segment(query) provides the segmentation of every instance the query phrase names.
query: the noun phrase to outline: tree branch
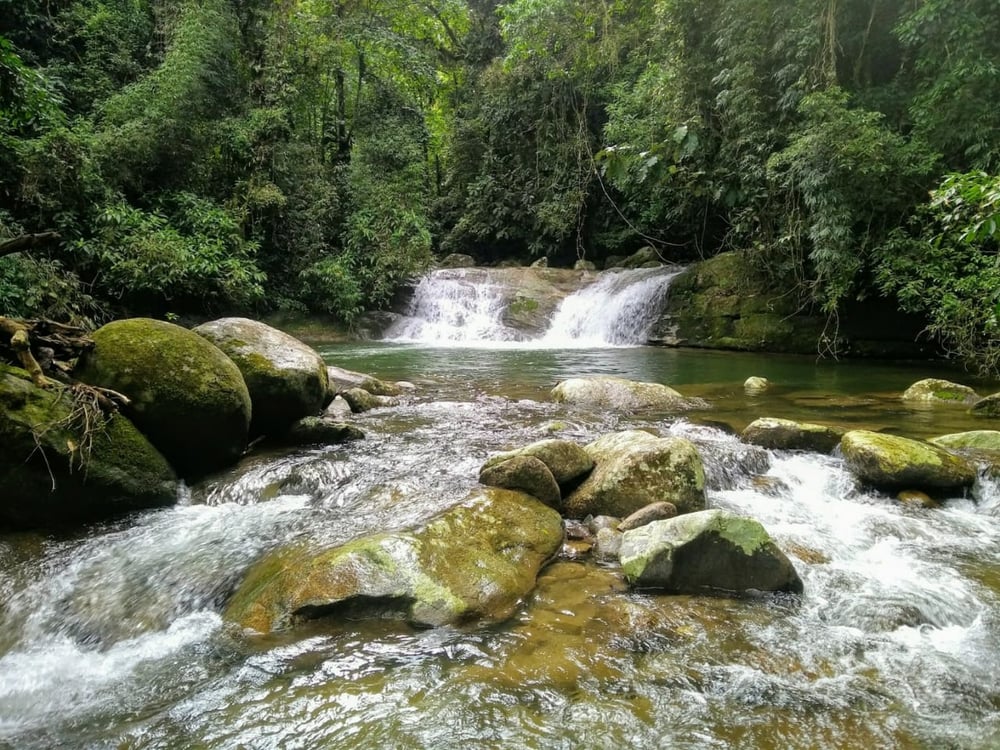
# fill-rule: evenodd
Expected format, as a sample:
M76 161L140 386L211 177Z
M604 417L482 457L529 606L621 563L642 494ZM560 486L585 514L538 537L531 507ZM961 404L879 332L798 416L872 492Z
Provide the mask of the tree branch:
M0 242L0 257L19 252L36 247L53 243L61 240L61 235L53 231L34 234L27 234Z

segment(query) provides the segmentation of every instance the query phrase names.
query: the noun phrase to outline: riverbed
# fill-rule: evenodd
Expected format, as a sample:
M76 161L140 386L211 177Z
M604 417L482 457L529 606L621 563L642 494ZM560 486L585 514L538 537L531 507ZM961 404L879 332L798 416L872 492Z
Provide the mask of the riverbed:
M368 437L357 443L251 456L235 469L186 490L178 506L92 526L70 537L32 534L0 537L0 746L132 748L615 748L646 745L685 748L993 748L1000 739L1000 492L995 481L983 478L971 496L950 499L938 510L912 509L857 487L836 457L752 449L732 434L759 415L883 429L918 437L985 426L959 408L906 406L898 396L913 380L940 373L990 392L993 386L923 364L878 364L642 347L553 349L528 346L449 347L375 342L324 344L314 343L330 363L417 386L400 406L353 417ZM387 620L317 621L297 630L264 637L235 632L219 618L226 598L254 559L291 538L314 537L331 544L377 530L412 527L457 502L474 486L479 466L490 453L553 435L584 443L606 432L635 427L694 439L707 463L709 504L758 518L791 558L806 585L804 596L745 600L629 592L615 564L599 564L571 549L541 572L536 589L507 624L419 630ZM548 392L560 378L604 373L671 384L686 395L703 397L710 407L685 414L621 414L573 409L550 402ZM763 395L747 396L741 385L749 375L766 376L774 386Z

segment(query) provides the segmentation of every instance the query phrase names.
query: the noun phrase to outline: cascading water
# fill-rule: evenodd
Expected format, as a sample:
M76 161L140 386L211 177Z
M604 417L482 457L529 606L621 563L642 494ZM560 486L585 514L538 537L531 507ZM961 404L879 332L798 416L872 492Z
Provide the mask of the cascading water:
M408 314L403 320L394 324L385 334L386 340L395 341L433 343L473 343L483 341L509 341L517 339L517 333L503 324L501 319L507 294L503 284L491 278L485 269L458 269L436 271L424 276L417 285L409 305Z
M672 279L679 274L681 270L666 270L657 268L632 271L607 271L597 281L565 299L556 312L541 342L552 347L570 347L644 344L662 308Z
M410 302L407 315L392 325L385 335L387 341L453 345L492 345L516 342L518 346L548 348L577 348L636 345L644 343L663 306L670 282L680 271L675 269L655 268L634 270L610 270L598 275L597 279L567 295L555 309L544 333L533 336L524 334L505 322L509 307L518 304L518 278L502 270L482 269L443 270L432 272L421 279Z

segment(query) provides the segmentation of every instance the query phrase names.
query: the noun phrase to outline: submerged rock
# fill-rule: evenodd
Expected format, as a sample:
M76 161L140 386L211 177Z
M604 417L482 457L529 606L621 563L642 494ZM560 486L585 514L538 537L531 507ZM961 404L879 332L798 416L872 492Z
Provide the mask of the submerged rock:
M60 386L49 389L37 388L24 370L0 364L0 493L0 527L54 527L82 521L95 520L140 509L171 504L177 499L177 478L168 463L130 421L120 414L111 415L104 424L93 423L88 434L86 422L101 417L80 411L70 391Z
M908 490L920 490L932 495L964 490L975 482L977 471L970 462L937 445L892 435L867 431L852 431L844 435L840 445L848 469L863 482L876 488L889 491Z
M749 395L758 395L767 391L770 387L770 382L765 378L756 376L748 377L744 384L744 391Z
M236 365L243 376L252 402L251 435L274 435L282 432L302 417L317 415L330 400L326 365L315 350L286 333L260 322L244 318L223 318L195 327L193 331L219 347Z
M195 478L235 463L245 449L251 417L251 399L242 375L234 362L210 341L188 330L166 322L140 318L115 321L100 328L93 334L94 348L84 356L74 374L81 381L121 392L132 400L125 413L184 478Z
M340 393L340 395L349 405L353 413L362 413L375 408L395 406L399 404L396 399L384 396L377 396L361 388L352 388Z
M359 388L373 395L379 396L396 397L402 395L404 389L401 385L384 381L367 374L348 370L333 366L326 366L331 390L336 394L355 388Z
M670 387L661 384L632 381L610 376L601 376L589 378L574 378L560 382L552 391L553 401L591 408L619 410L676 410L692 408L695 404Z
M499 621L510 616L520 599L531 590L540 567L559 551L564 537L560 515L524 493L485 488L417 530L367 536L323 552L301 546L276 550L254 565L228 604L224 617L244 627L264 633L292 626L298 622L346 612L395 617L417 625L436 626L476 619Z
M903 401L918 403L965 405L973 404L980 400L979 395L970 387L945 380L932 378L919 381L910 386L902 395Z
M969 411L971 415L979 417L995 418L1000 417L1000 393L996 393L985 397L973 404Z
M802 450L829 453L836 448L844 434L844 430L828 426L809 423L800 423L785 419L769 418L762 418L754 421L743 431L742 438L745 442L771 449Z
M928 495L926 493L914 490L904 490L897 494L896 499L904 506L924 508L936 508L940 505Z
M582 447L570 441L557 439L549 439L536 442L516 450L504 452L491 457L484 463L483 470L517 456L531 456L540 460L548 468L558 485L563 488L576 484L594 468L594 462L589 453Z
M561 504L561 491L547 465L534 456L523 455L486 465L480 470L479 481L484 485L526 492L550 507L558 510Z
M674 503L679 513L686 513L705 508L705 476L701 458L695 446L689 440L674 437L658 438L640 430L608 434L585 447L594 460L595 468L585 481L563 501L563 511L567 516L582 518L588 515L612 515L622 518L652 503L663 501Z
M356 427L345 423L319 417L306 417L299 420L276 440L282 444L292 446L302 446L314 444L334 444L365 439L364 433Z
M757 521L717 509L712 509L653 523L627 532L623 536L620 557L623 570L629 583L640 588L656 588L678 593L781 591L802 593L803 585L793 565Z
M929 439L929 442L953 450L961 450L995 452L1000 453L1000 431L988 430L977 430L945 435Z

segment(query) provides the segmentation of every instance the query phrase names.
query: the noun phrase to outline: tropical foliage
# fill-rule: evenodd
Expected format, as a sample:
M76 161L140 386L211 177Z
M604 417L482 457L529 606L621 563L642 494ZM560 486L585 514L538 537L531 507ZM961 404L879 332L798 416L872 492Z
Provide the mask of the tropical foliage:
M991 0L496 0L25 0L0 7L0 237L57 230L63 242L42 251L0 258L0 306L5 312L105 316L124 310L157 313L306 307L352 321L362 310L388 305L398 284L446 252L468 252L483 262L548 256L553 263L606 259L651 244L667 259L684 260L731 249L745 252L772 282L831 314L853 298L886 294L929 320L929 331L960 358L990 371L998 366L996 197L1000 158L1000 16Z

